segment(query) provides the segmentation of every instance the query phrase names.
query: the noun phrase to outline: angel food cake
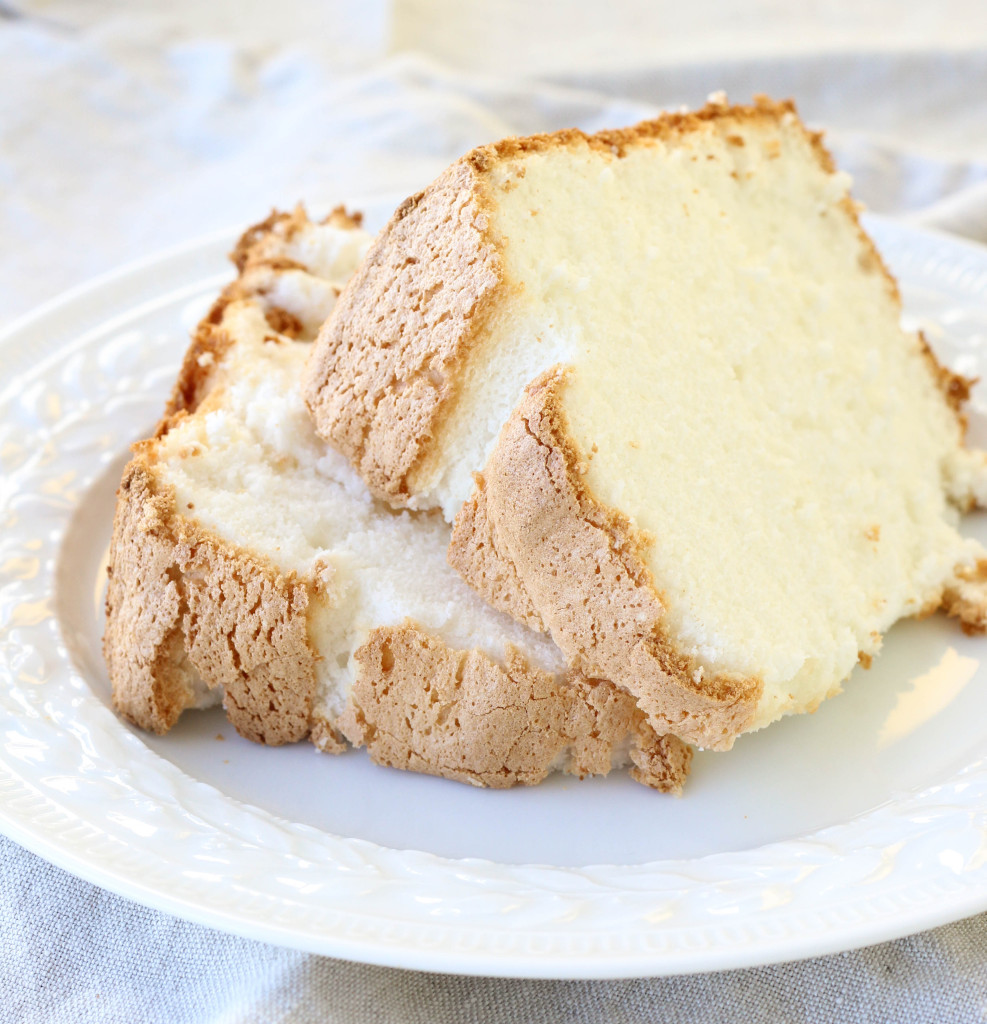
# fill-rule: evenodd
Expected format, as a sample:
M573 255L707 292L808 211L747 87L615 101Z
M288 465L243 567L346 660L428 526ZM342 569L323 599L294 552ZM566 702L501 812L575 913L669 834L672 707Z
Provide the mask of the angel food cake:
M655 728L709 748L728 749L738 734L816 707L880 649L882 635L896 620L944 606L973 630L984 630L984 551L957 532L958 512L985 497L984 455L963 447L966 383L938 365L920 336L901 330L899 291L860 225L847 185L817 136L801 124L792 105L760 98L745 108L714 101L703 109L592 136L576 131L506 141L472 151L400 207L372 247L320 333L306 375L305 394L319 433L346 454L375 494L397 507L440 510L455 527L450 557L477 591L525 622L548 630L574 670L611 679L635 697ZM498 561L487 559L490 537L496 540Z
M381 763L493 787L538 782L555 768L584 776L627 763L636 779L661 790L678 793L689 766L690 750L677 739L657 737L629 696L608 683L571 673L551 640L488 607L445 562L450 530L439 514L396 512L374 498L349 466L314 434L298 385L310 342L370 242L355 220L338 211L322 224L313 224L301 213L275 216L247 233L234 255L241 273L200 326L157 435L136 445L119 493L112 545L104 647L117 708L134 723L159 733L169 730L184 710L221 703L238 731L252 740L276 745L308 738L327 753L362 745Z

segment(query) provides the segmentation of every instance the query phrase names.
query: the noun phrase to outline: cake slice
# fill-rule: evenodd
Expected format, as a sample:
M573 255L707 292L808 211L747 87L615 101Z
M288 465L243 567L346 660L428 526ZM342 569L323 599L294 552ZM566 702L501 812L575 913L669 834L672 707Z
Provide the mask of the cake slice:
M275 745L309 738L325 752L363 745L381 763L492 787L537 782L556 769L586 776L627 764L637 780L663 791L679 792L692 754L682 742L656 736L631 698L608 683L571 673L551 640L489 608L445 563L450 529L438 514L397 512L372 497L351 468L316 437L300 394L300 375L311 340L370 241L355 220L338 211L319 226L298 212L273 216L247 233L233 255L240 273L199 327L156 435L136 445L119 492L110 557L104 649L117 709L134 723L161 734L187 709L223 703L231 723L248 739Z
M786 714L812 710L879 650L882 635L896 620L945 606L974 630L984 629L984 551L957 532L958 512L986 494L984 454L964 448L966 382L938 365L920 336L901 330L899 291L860 224L843 175L791 105L759 98L749 107L714 101L703 109L592 136L576 131L505 141L473 151L399 208L341 297L316 342L303 387L318 432L345 453L375 494L398 507L440 510L456 527L450 558L488 599L533 626L544 625L576 671L609 678L633 695L656 729L716 750Z

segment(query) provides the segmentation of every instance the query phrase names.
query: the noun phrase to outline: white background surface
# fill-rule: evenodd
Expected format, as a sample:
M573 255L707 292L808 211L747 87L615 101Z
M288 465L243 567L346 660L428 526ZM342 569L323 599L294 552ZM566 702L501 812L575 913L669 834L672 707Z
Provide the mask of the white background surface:
M471 144L513 132L625 124L663 105L699 104L710 90L725 88L739 101L756 91L795 96L807 121L827 129L830 144L870 207L987 239L987 6L967 0L934 5L727 3L490 4L441 2L232 4L175 0L167 5L104 2L0 3L0 321L6 321L94 273L221 226L241 224L302 197L316 206L343 197L424 182ZM810 963L706 977L623 983L516 983L444 978L348 965L230 938L138 908L71 879L4 841L0 845L0 1020L541 1020L981 1020L987 1012L987 919L978 918L902 942Z

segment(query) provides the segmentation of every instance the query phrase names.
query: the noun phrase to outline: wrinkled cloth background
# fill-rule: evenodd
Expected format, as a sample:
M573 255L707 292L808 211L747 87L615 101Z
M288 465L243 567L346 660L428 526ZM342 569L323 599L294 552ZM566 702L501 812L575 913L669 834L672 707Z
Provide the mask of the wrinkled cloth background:
M696 106L718 88L740 101L757 92L796 97L805 120L825 131L838 162L854 175L856 196L877 211L987 242L987 4L955 0L915 8L887 0L794 4L773 0L682 2L634 0L481 3L477 0L280 0L277 4L130 0L0 0L0 327L63 290L130 260L227 226L233 231L301 198L316 209L374 193L412 191L470 146L502 136L577 125L588 130L633 122L664 107ZM987 1019L987 914L882 946L799 963L694 977L606 982L555 982L458 978L349 964L236 938L134 905L65 874L0 837L0 1022L216 1022L253 1021L505 1022L662 1021L981 1021Z

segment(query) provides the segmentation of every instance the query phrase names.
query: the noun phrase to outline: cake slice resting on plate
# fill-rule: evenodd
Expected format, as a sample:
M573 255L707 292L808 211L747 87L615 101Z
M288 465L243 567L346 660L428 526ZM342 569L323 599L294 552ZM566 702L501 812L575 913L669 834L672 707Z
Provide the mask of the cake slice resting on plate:
M729 749L737 735L815 706L839 690L857 662L871 659L894 621L945 607L973 630L984 629L984 551L957 531L960 512L986 497L984 455L964 447L966 382L939 366L920 335L902 329L899 290L860 224L848 188L817 135L804 128L791 104L760 98L747 107L715 100L701 110L589 136L575 130L502 142L472 151L399 208L344 291L317 340L303 386L318 431L345 454L375 494L396 507L439 510L456 527L449 557L479 592L523 621L547 629L574 671L611 679L634 697L655 729L710 748Z

